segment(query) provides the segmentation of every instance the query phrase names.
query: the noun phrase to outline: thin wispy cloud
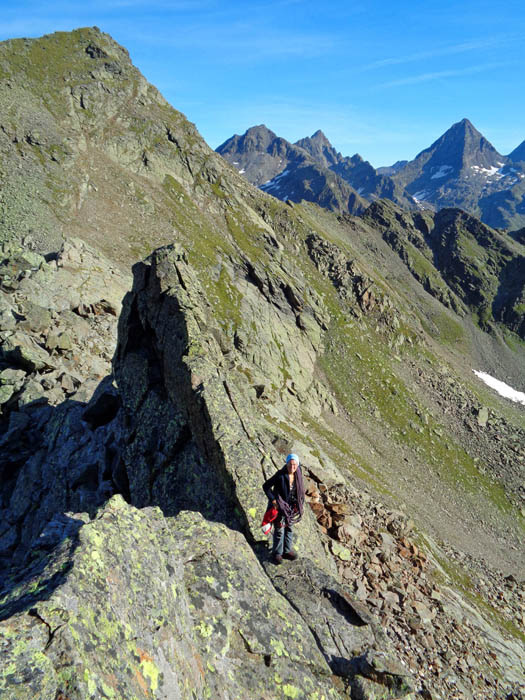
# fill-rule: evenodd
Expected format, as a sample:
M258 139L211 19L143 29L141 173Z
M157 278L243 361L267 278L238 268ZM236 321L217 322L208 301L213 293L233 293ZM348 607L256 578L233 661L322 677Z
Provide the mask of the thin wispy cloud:
M497 132L499 141L507 140L507 153L525 138L517 116L523 112L523 93L515 87L523 82L523 41L525 37L525 6L516 2L495 4L485 0L444 6L437 0L417 8L408 0L398 0L385 13L384 3L302 0L169 0L57 0L47 4L39 0L4 1L0 21L0 38L29 37L96 25L128 49L133 62L176 108L183 110L213 145L254 124L264 122L276 132L294 141L320 128L344 155L358 152L378 166L419 152L455 121L464 116L487 129L487 137ZM497 108L486 98L487 94L497 95Z
M233 124L231 110L223 109L213 113L213 122L218 129L216 138L211 140L210 145L216 147L231 136L233 132L241 133L254 124L264 123L270 130L292 142L304 137L312 135L317 129L321 129L332 143L337 143L344 155L350 155L363 150L363 146L384 141L409 145L413 143L417 128L403 131L394 127L385 127L383 120L376 121L372 117L350 107L343 108L332 102L312 102L297 100L252 100L238 107Z
M95 8L108 10L115 9L143 9L149 12L157 10L166 10L172 12L189 11L193 12L212 7L216 5L215 0L153 0L149 3L144 0L108 0L107 3L102 0L98 0L92 4Z
M403 56L391 57L375 61L365 66L364 69L373 69L420 61L473 51L485 50L508 44L517 40L523 41L523 37L509 36L501 36L497 37L488 37L484 39L460 43L453 45L438 47L429 50L417 52Z
M439 71L425 73L385 82L375 86L377 88L391 88L424 83L447 78L454 78L474 74L485 72L491 70L508 66L510 62L496 62L487 64L474 66L461 69L454 69Z
M174 36L172 31L167 28L160 31L152 32L127 25L127 34L137 40L157 46L172 47L178 51L187 50L200 51L202 56L213 56L214 63L230 63L234 62L249 63L258 62L272 58L301 57L316 57L336 50L338 44L332 35L312 32L284 31L256 26L250 23L219 26L186 25L183 32Z

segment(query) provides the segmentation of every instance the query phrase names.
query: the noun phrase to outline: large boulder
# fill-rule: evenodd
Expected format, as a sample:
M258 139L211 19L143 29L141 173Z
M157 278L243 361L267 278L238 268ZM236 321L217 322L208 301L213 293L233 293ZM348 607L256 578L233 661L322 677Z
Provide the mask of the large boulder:
M175 518L165 518L157 507L139 510L126 504L120 496L114 496L91 523L86 515L60 515L47 526L22 578L13 582L2 602L0 632L3 658L0 692L6 700L30 697L41 700L58 697L80 700L91 698L270 698L341 697L332 684L330 670L303 618L274 588L242 534L206 520L197 512L182 512Z

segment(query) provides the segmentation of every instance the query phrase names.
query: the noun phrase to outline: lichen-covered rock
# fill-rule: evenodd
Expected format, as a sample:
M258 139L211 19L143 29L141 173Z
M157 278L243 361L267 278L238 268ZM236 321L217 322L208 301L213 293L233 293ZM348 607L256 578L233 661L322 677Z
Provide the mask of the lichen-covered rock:
M496 575L487 598L481 581L437 567L451 594L436 584L428 556L406 538L408 526L367 495L367 487L406 507L419 526L425 549L424 525L514 567L518 559L520 516L482 475L489 468L521 499L522 419L487 395L474 397L460 368L472 357L519 379L519 352L469 326L464 283L451 277L470 257L457 254L446 283L432 264L432 214L408 215L377 202L375 221L333 217L310 205L287 206L254 190L203 143L194 129L133 69L125 50L95 28L0 45L0 66L10 77L0 81L0 148L3 166L1 240L23 239L23 245L3 244L0 265L0 319L5 345L0 364L0 558L11 566L3 608L4 695L58 698L91 697L257 697L378 697L409 692L406 674L389 656L392 646L415 677L418 692L488 699L518 693L523 677L521 587L512 590ZM300 560L272 567L258 527L266 503L260 484L296 449L303 460L312 505L294 531ZM509 295L496 294L493 313L515 331L523 321L522 262L505 264L509 241L466 271L471 282L484 272L482 261L502 263ZM115 265L141 259L155 246L175 242L135 267L134 289L125 301L115 365L117 384L109 374L121 297L128 286ZM485 303L496 292L492 275L482 290L480 326L491 320ZM40 367L23 356L25 346L40 349L49 365ZM434 369L451 353L462 361L445 377ZM486 426L476 425L475 406L490 406ZM366 606L373 610L391 644L382 636ZM378 654L387 653L388 668L377 664ZM117 499L103 504L118 491L132 507ZM463 233L456 242L478 245ZM432 340L422 355L416 345Z
M311 630L323 655L334 674L341 678L349 692L354 686L357 676L365 676L381 686L386 697L404 697L414 690L409 671L403 669L392 653L388 639L364 603L356 599L346 587L317 568L310 561L304 560L295 563L292 575L269 565L266 569L275 587L301 615Z
M219 524L206 521L199 513L183 512L176 518L164 518L159 509L149 508L140 511L125 504L121 497L113 497L93 522L69 515L70 525L62 519L53 531L43 534L48 548L55 536L53 553L40 557L36 549L21 578L12 582L2 598L0 637L4 661L0 678L0 692L6 700L21 698L29 691L35 700L47 700L61 695L74 700L93 698L322 698L340 698L332 684L330 671L312 635L297 612L275 591L243 536Z
M180 245L156 250L147 262L136 265L133 290L125 299L119 326L119 342L114 362L115 375L123 403L125 431L127 443L124 455L132 500L137 505L158 504L167 515L189 507L197 508L207 516L245 529L253 541L260 539L260 522L267 503L261 485L282 463L282 456L272 447L272 434L258 413L249 397L251 369L257 369L257 359L247 366L248 356L224 345L225 337L213 315L213 286L206 292ZM293 333L288 339L288 359L295 353L297 365L308 366L300 354L309 352L310 376L315 358L310 341L297 326L287 295L276 296L276 309L261 296L258 305L265 304L267 334L259 337L259 357L279 347L272 333L273 327ZM307 509L298 530L300 550L328 571L336 570L321 544L314 519ZM254 305L245 322L240 315L236 333L242 335L256 317L257 309ZM234 356L245 362L246 372L231 372ZM268 364L268 373L278 373L283 382L282 370ZM264 294L255 287L254 294Z

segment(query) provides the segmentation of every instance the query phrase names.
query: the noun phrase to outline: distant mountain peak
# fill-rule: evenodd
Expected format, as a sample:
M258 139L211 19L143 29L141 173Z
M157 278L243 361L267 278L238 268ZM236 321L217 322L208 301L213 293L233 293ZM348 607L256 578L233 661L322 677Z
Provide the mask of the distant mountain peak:
M484 140L483 136L467 118L464 118L460 121L455 123L443 134L441 138L445 138L456 137L465 135L469 134L475 136Z
M525 140L507 156L510 161L516 162L525 161Z
M322 130L318 129L310 138L310 140L318 142L321 142L325 144L331 145L330 141L328 139Z
M259 125L255 125L251 127L249 127L245 133L245 135L251 133L261 132L263 133L267 132L275 135L273 131L271 131L265 124L261 124Z
M451 128L459 126L469 127L475 129L475 128L472 123L468 118L463 118L458 122L454 124Z
M474 126L468 119L464 118L450 127L446 132L429 147L416 156L415 161L424 161L424 168L442 168L440 178L444 176L444 168L448 168L448 176L458 173L465 168L471 168L475 166L482 168L502 167L506 160L481 133Z
M323 132L319 129L310 137L305 137L294 144L307 151L314 159L325 167L329 168L340 162L342 157L332 145Z
M244 140L257 139L261 139L267 142L274 140L278 136L264 124L251 127L247 130L243 136Z

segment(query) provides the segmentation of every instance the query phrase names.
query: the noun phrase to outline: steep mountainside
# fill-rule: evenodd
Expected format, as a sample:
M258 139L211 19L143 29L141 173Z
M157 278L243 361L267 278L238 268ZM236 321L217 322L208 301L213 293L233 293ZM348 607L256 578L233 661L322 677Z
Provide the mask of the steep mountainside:
M243 175L248 181L281 200L297 202L304 200L315 202L324 207L355 214L364 211L367 203L344 180L335 176L310 156L306 150L277 136L263 125L250 128L243 136L235 135L216 150Z
M495 323L498 323L525 339L525 250L519 244L519 235L512 237L486 226L473 217L458 209L443 209L437 213L413 214L405 212L383 200L371 205L363 218L383 233L384 238L400 256L418 281L444 304L462 315L469 310L478 325L488 331L498 333Z
M4 96L13 90L11 102L1 101L2 236L0 282L0 554L5 569L0 597L0 694L7 699L166 698L491 698L520 697L525 687L523 570L525 427L523 407L502 399L472 374L473 367L503 377L522 390L524 349L519 318L522 244L456 211L407 213L390 203L372 204L366 217L339 216L312 203L287 205L255 188L204 143L194 128L133 68L126 51L95 28L0 44ZM260 487L292 450L301 456L307 499L304 516L294 529L299 560L274 566L259 526L267 501ZM493 280L507 278L504 295Z
M251 127L243 136L234 135L215 150L230 162L250 182L280 199L298 202L304 199L332 209L354 214L360 213L366 206L366 202L381 197L389 197L402 206L410 207L414 205L412 198L405 193L389 177L378 175L372 166L357 154L351 158L346 158L336 151L321 130L292 144L278 137L264 126Z
M292 161L298 165L310 160L306 152L283 139L278 137L264 125L249 128L243 136L235 135L229 139L216 150L220 154L254 185L260 186L274 178L278 174L283 172Z
M506 157L511 161L516 162L525 162L525 141L524 141Z
M504 228L522 225L525 221L525 169L499 153L466 118L452 127L428 148L423 151L392 176L395 181L405 188L423 205L429 205L438 209L444 207L459 207L476 216L489 225Z

